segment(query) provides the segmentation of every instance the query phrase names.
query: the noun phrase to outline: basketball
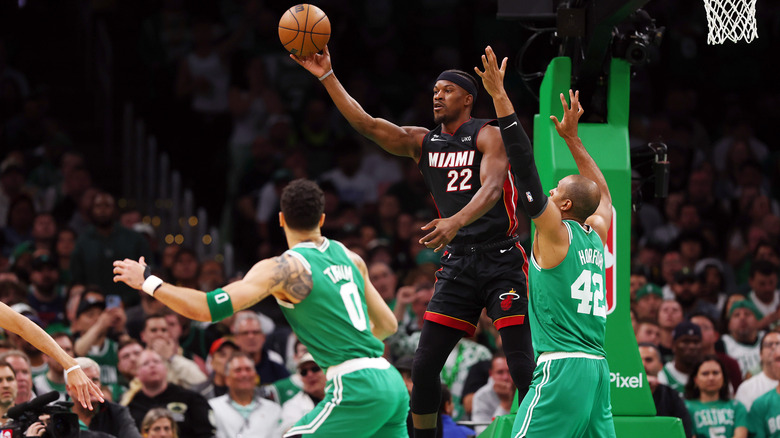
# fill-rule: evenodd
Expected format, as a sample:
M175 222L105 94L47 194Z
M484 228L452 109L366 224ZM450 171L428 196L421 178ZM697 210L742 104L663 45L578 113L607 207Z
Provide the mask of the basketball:
M319 52L324 48L330 38L331 27L328 17L321 9L316 6L308 4L300 4L292 7L285 12L280 20L278 28L280 41L286 50L295 55L303 57Z

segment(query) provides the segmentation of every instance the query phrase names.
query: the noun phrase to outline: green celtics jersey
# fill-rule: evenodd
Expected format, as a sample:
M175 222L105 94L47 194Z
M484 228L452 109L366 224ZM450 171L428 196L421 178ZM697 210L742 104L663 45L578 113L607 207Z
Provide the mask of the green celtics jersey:
M776 387L757 398L753 403L748 414L748 428L751 437L760 438L780 438L780 406L780 397Z
M536 262L532 254L532 268L529 273L529 315L533 346L536 356L546 352L579 352L605 356L604 344L606 325L606 303L605 294L603 244L598 234L589 227L581 225L574 221L567 220L563 221L568 232L570 245L567 255L559 265L550 269L542 269Z
M372 335L365 299L364 280L359 270L349 257L346 248L339 242L324 238L320 246L309 242L300 243L286 252L299 259L312 274L313 286L309 296L299 303L293 304L279 300L282 311L299 339L308 349L319 366L328 367L339 364L347 360L365 357L381 357L384 351L384 344Z
M747 410L741 403L735 400L704 402L697 400L684 400L693 422L694 434L698 437L708 438L711 437L730 437L734 436L734 430L739 427L748 427L747 420Z

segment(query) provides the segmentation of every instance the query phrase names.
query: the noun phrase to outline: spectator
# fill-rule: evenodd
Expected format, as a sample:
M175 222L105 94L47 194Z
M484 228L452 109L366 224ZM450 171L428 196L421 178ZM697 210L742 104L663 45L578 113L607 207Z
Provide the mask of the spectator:
M362 154L359 142L351 135L340 140L334 147L334 153L337 158L337 167L321 174L321 181L333 183L336 187L341 201L354 205L360 210L372 211L378 199L377 183L367 176L359 172L362 160Z
M172 413L165 408L153 408L147 412L142 421L141 430L144 438L178 438L178 428Z
M742 300L732 304L728 314L728 334L724 334L722 338L726 353L737 361L743 374L743 379L759 373L761 369L760 358L760 342L762 333L758 329L757 324L761 314L750 300Z
M49 252L54 250L55 239L57 232L57 226L54 218L50 213L42 212L35 215L32 226L31 233L31 239L20 244L13 250L13 254L17 255L24 252L34 253L38 250L42 250Z
M269 384L281 379L289 376L289 373L284 365L284 360L281 355L265 347L265 335L262 329L260 317L255 313L251 311L244 311L236 314L232 327L232 332L236 342L242 352L246 353L254 362L261 384Z
M673 332L673 343L672 350L674 354L673 360L666 363L664 366L663 372L658 375L659 382L665 384L678 391L683 392L689 376L694 365L700 361L702 356L701 350L702 336L699 326L688 321L683 321L676 326Z
M398 277L392 269L387 263L379 262L369 264L369 276L371 281L381 296L391 309L394 309L396 301L396 291L398 284Z
M510 413L515 393L515 386L510 374L506 359L503 353L495 353L493 357L490 370L488 383L479 389L475 394L472 403L472 412L471 419L475 422L489 423L496 417ZM479 425L474 428L477 434L481 433L488 427Z
M6 337L12 347L25 353L30 364L30 370L33 378L40 375L45 374L48 369L44 354L23 337L13 332L7 332ZM37 316L34 310L30 309L27 305L23 303L12 305L12 309L23 315L40 325L40 321Z
M119 380L120 384L126 387L130 385L135 380L138 367L138 360L143 350L143 347L139 341L133 338L128 338L119 343L117 355L118 357L117 369L119 373Z
M126 325L129 336L138 339L145 323L146 318L150 315L161 314L166 310L165 305L146 293L139 292L140 298L140 302L138 305L131 307L126 311L127 321Z
M780 378L780 366L773 359L775 352L780 346L780 333L774 332L769 332L762 339L760 348L760 352L762 371L759 373L745 380L739 387L736 392L735 399L741 402L749 412L754 401L760 396L776 387Z
M290 371L290 361L294 364L291 371L292 373L289 377L277 380L267 387L272 394L271 399L283 405L301 391L303 387L303 381L302 377L298 372L298 368L302 359L308 352L307 348L299 341L294 333L289 334L294 341L292 357L288 357L287 362L287 367Z
M197 254L191 248L180 248L175 257L171 269L171 283L178 286L193 288L199 288L199 283L198 281L200 265Z
M222 263L212 259L206 260L201 263L198 279L199 286L201 290L213 290L225 284L227 281L225 274L225 268Z
M208 401L214 411L216 420L216 437L221 438L229 438L243 435L260 438L275 438L280 435L282 409L279 405L256 395L255 390L257 375L254 364L249 356L244 353L236 353L225 365L225 375L229 393Z
M670 250L663 254L661 265L661 277L665 284L662 289L664 299L674 299L674 294L671 289L671 285L673 281L675 273L680 271L683 267L681 257L679 252L675 250Z
M656 416L665 416L676 417L681 419L686 437L690 438L692 434L691 418L683 400L681 393L659 382L658 376L662 371L664 366L661 360L660 350L655 345L644 343L639 345L639 351L647 377L648 383L651 390L656 411Z
M660 336L659 349L662 355L662 360L664 363L671 359L672 356L673 330L679 323L683 321L683 314L681 304L675 300L671 299L663 301L659 310L658 324L660 328Z
M199 368L195 362L182 356L179 351L180 347L169 331L165 315L158 314L147 316L140 340L145 344L147 349L155 350L166 362L168 369L167 381L183 388L191 390L206 382L207 377Z
M107 400L102 403L92 395L93 410L85 408L79 403L74 403L71 410L78 415L79 421L85 425L89 430L107 433L118 438L141 438L138 428L126 407ZM79 357L75 359L84 372L92 381L101 386L101 368L94 360L84 357ZM68 394L74 398L69 389ZM67 376L65 378L67 386Z
M9 419L5 415L11 407L15 405L15 401L17 397L18 388L14 370L12 366L5 361L0 360L0 425L5 425Z
M630 299L633 304L637 299L636 295L638 291L648 284L648 279L647 270L641 266L637 266L632 268L630 276Z
M722 312L728 297L727 292L730 288L725 266L722 261L716 258L706 258L699 261L694 268L694 274L699 278L700 292L700 297L715 305L719 312Z
M51 391L58 391L60 401L66 401L67 393L63 367L55 360L48 356L44 355L44 358L48 366L46 373L33 377L34 390L38 394L45 394ZM66 333L58 332L51 335L55 342L68 354L74 357L73 342L72 337Z
M0 228L5 228L8 224L8 220L11 208L11 204L13 200L20 196L25 196L25 177L24 170L20 162L12 157L8 157L0 163Z
M224 395L228 391L225 378L225 365L229 358L239 351L239 347L235 343L230 337L224 337L214 341L211 346L208 357L208 364L211 371L207 381L195 389L208 399L210 399Z
M282 411L281 430L286 431L291 427L301 418L315 407L325 396L325 388L327 381L325 373L315 362L310 353L305 353L300 359L297 368L297 373L301 376L302 384L302 390L282 405Z
M183 356L192 360L205 372L205 359L208 353L206 342L205 331L198 325L193 323L193 321L166 308L163 312L168 326L168 330L172 339L178 343Z
M639 320L637 327L636 334L637 343L649 343L658 346L660 339L660 328L655 320Z
M688 318L694 313L706 313L716 319L719 315L717 308L710 302L699 299L699 284L696 277L693 273L692 269L686 266L674 274L671 289L674 294L675 298L682 306L684 317Z
M736 360L724 352L716 350L716 345L720 339L720 334L716 328L715 321L709 315L701 313L691 316L690 321L695 324L701 329L702 337L701 351L703 356L711 355L716 357L720 360L727 372L730 385L730 393L734 394L742 382L742 373Z
M780 318L780 291L778 291L778 276L777 271L778 267L767 261L754 261L751 266L748 282L751 290L748 294L748 297L760 312L762 316L759 320L757 326L759 330L771 329L777 326Z
M475 436L475 431L465 426L459 425L453 420L454 405L452 399L452 395L446 384L441 384L441 402L439 410L439 418L442 424L442 437L453 438L466 438Z
M201 395L167 382L167 372L163 358L155 351L147 349L142 352L140 357L137 377L141 385L139 391L132 395L127 405L140 430L146 412L153 408L160 407L169 407L174 410L173 415L182 437L201 438L199 437L210 438L215 434L214 426L211 422L212 414L209 404Z
M10 350L0 354L0 362L5 361L13 368L17 384L17 395L14 404L20 404L32 400L35 396L32 387L32 377L29 359L25 353L19 350Z
M749 412L748 419L748 428L751 437L761 438L766 437L771 437L777 433L777 426L778 406L780 406L780 387L775 387L757 398L753 403ZM771 354L771 361L775 364L780 363L780 349L774 348Z
M106 309L105 299L99 294L94 292L84 292L77 311L77 317L71 327L75 338L74 349L76 356L86 356L96 361L101 366L101 381L111 389L114 399L118 399L121 394L121 390L118 385L118 375L117 368L118 358L117 354L118 346L118 341L114 339L117 335L125 332L125 314L121 307Z
M2 255L6 257L10 257L15 247L26 241L31 239L32 222L36 212L32 198L25 194L20 194L11 200L8 208L7 225L1 229L2 245Z
M662 302L663 302L663 294L660 288L656 284L648 283L636 291L635 297L636 296L633 307L636 312L636 316L638 320L647 320L658 321L658 312Z
M141 257L150 258L151 252L148 243L144 237L135 232L123 227L116 222L117 212L114 197L106 192L100 192L95 195L89 210L91 225L78 239L72 255L71 266L73 281L85 284L96 284L105 295L116 294L121 296L126 308L139 303L138 293L123 284L113 282L113 260L127 258L137 260Z
M694 423L694 432L697 437L706 437L719 436L738 438L747 438L748 434L747 412L744 406L739 402L730 398L727 373L724 366L716 356L708 355L693 367L685 388L686 405Z
M41 321L45 327L55 322L60 323L65 322L65 296L63 287L59 284L59 268L57 263L47 249L46 251L40 251L33 259L31 265L30 280L30 284L28 296L28 301L30 305L36 312Z

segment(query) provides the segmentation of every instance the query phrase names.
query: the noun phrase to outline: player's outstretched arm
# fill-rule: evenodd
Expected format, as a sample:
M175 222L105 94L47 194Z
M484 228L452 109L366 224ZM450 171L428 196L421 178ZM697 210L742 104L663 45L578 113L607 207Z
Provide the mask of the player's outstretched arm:
M595 162L587 151L578 135L578 121L584 112L579 100L579 92L569 91L570 105L567 105L563 92L560 97L564 111L564 119L559 122L556 116L549 116L554 123L557 131L566 143L574 159L580 174L596 183L600 191L601 196L600 203L595 213L584 222L591 226L599 235L604 243L606 242L608 230L610 226L612 217L612 208L611 197L606 180Z
M383 340L397 331L398 327L398 322L395 315L382 298L371 282L368 274L368 270L364 261L360 256L349 250L349 255L351 259L359 269L364 280L365 288L365 296L372 332L378 339Z
M72 368L77 365L76 360L65 352L43 329L26 317L16 312L0 301L0 327L8 331L18 334L36 348L55 360L66 370L71 370L68 374L68 386L82 406L91 410L92 406L90 399L91 395L97 396L103 403L103 395L98 385L91 381L80 368Z
M242 279L207 293L193 289L175 286L164 282L158 278L149 275L143 257L138 261L127 259L114 261L114 282L123 282L135 289L149 293L175 311L188 318L200 321L217 321L225 318L240 310L250 307L268 296L272 294L278 298L294 303L302 301L311 292L312 284L311 274L301 262L289 253L285 253L280 256L267 259L256 263Z
M556 233L561 226L559 212L557 219L553 208L547 209L548 199L542 188L540 180L533 156L533 152L530 140L523 129L503 85L508 58L504 58L500 65L492 48L488 45L482 58L484 72L475 66L475 71L482 80L485 88L493 99L499 123L500 134L509 160L511 171L515 178L520 198L528 215L533 219L539 231L544 232L549 229Z
M320 80L324 86L339 110L355 130L376 143L388 152L400 156L404 156L419 160L422 139L429 129L418 127L400 127L384 119L374 117L368 114L356 100L352 98L338 80L333 72L329 50L326 45L322 54L317 53L301 58L291 53L290 57Z

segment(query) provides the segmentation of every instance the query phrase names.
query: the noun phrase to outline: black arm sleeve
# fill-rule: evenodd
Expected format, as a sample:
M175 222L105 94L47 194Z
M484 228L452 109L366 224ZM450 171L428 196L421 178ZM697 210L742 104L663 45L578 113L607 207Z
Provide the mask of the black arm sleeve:
M518 117L514 114L498 119L500 130L510 165L510 169L515 179L525 209L528 215L533 219L539 216L546 208L549 199L542 189L540 180L533 156L533 152L530 140L520 124Z

